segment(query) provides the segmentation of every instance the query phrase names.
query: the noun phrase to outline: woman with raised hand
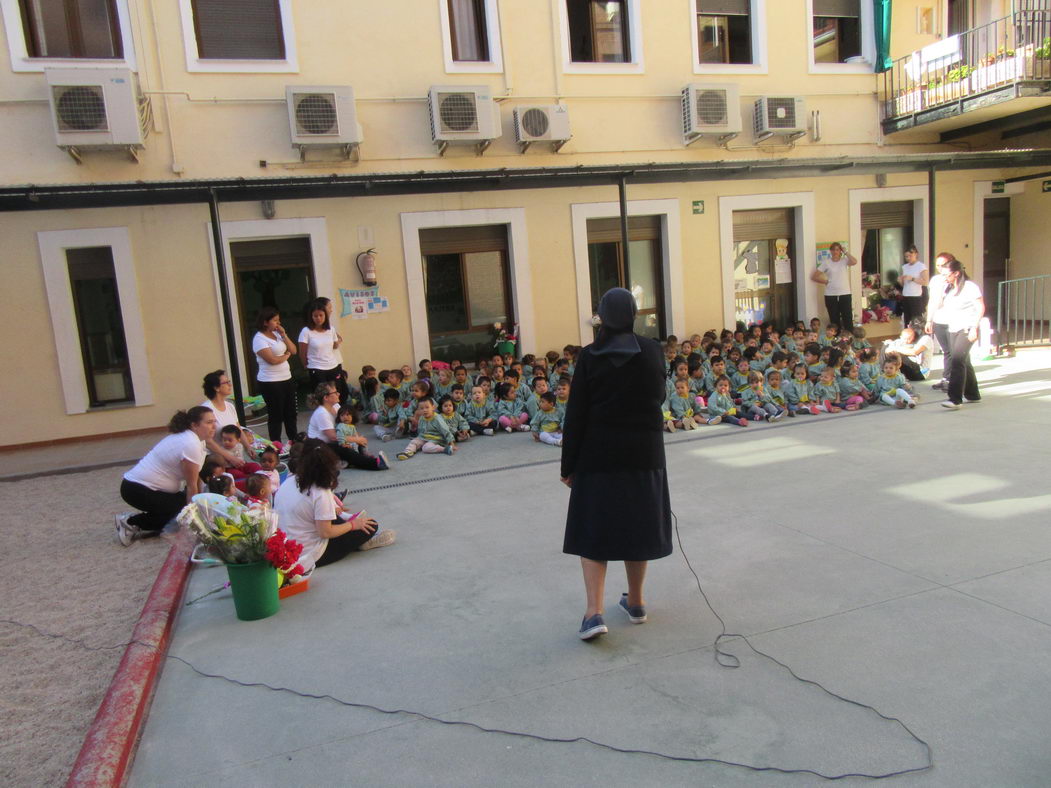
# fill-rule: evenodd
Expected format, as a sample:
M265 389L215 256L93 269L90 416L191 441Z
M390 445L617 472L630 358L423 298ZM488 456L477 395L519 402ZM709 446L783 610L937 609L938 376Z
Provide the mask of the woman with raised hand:
M292 377L289 359L298 352L296 346L289 338L282 327L279 310L271 306L263 306L257 317L257 332L253 338L252 348L258 363L258 389L267 407L269 441L276 442L280 440L283 426L288 440L293 441L298 430L297 422L296 387Z
M947 390L947 400L942 403L943 407L953 410L958 409L963 401L978 402L981 398L975 373L970 358L970 350L978 338L979 323L985 313L984 298L978 285L969 278L959 260L953 259L946 264L945 285L941 293L932 293L932 300L938 300L938 310L946 321L948 345L951 357Z

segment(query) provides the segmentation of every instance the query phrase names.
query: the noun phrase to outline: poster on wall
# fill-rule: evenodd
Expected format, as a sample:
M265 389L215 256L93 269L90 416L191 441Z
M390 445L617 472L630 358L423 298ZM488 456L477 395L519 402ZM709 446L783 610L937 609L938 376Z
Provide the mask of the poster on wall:
M389 311L389 302L387 298L379 295L377 287L362 289L346 289L340 288L341 310L341 317L350 316L354 319L365 319L371 314Z
M787 252L789 243L788 239L776 239L774 243L776 252L774 260L774 280L775 284L787 284L792 282L792 270L791 259L788 257Z
M830 245L837 243L841 244L845 252L847 251L847 244L841 241L819 242L816 247L816 263L818 268L825 262L830 262L831 258Z

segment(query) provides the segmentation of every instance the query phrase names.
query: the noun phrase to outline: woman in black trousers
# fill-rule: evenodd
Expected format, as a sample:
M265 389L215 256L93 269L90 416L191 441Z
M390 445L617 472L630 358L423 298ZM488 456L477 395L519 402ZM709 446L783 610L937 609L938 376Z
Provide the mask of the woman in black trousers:
M257 318L258 330L253 339L252 348L258 363L258 389L267 407L269 440L276 442L280 440L282 427L284 427L288 441L293 441L298 431L297 420L296 388L289 364L289 359L298 352L296 346L287 335L282 326L279 312L275 307L266 306L261 309Z
M647 619L643 587L648 562L671 554L671 514L662 429L662 405L665 395L663 350L657 342L632 333L637 306L629 290L614 287L604 295L597 310L602 323L596 341L584 349L576 367L564 424L561 470L562 481L571 488L563 552L580 556L586 594L586 609L578 636L587 641L608 631L603 618L603 593L608 560L625 561L628 589L618 604L635 625Z

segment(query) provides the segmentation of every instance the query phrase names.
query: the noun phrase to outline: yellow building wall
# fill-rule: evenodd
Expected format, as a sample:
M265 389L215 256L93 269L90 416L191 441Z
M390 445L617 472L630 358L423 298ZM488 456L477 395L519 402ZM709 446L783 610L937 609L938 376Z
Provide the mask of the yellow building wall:
M1051 213L1051 192L1043 193L1041 185L1044 178L1024 182L1024 193L1011 197L1011 252L1007 275L1011 278L1031 277L1051 274L1051 229L1048 224Z

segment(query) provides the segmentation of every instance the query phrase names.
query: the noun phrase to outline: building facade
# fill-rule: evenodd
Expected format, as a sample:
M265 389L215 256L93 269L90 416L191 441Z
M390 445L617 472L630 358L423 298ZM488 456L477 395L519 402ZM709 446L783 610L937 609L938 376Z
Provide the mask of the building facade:
M0 0L7 58L0 58L0 99L6 144L0 152L0 237L4 238L2 307L32 346L10 341L2 350L8 411L3 446L153 428L200 399L199 379L215 367L238 368L248 393L255 370L249 347L259 306L276 304L295 333L307 298L321 294L338 302L345 368L401 366L425 357L474 361L495 321L517 326L522 353L590 342L594 302L612 284L633 288L640 305L639 332L681 336L754 320L779 322L825 315L820 287L809 279L822 245L841 240L864 264L851 274L856 313L860 308L863 270L892 280L910 242L929 260L940 249L954 250L981 283L1046 272L1050 199L1036 175L1051 168L1050 9L1043 0L541 0L414 0L315 4L283 0L70 0L53 4ZM377 286L367 288L359 263L373 249ZM622 195L629 215L626 248L620 222Z

